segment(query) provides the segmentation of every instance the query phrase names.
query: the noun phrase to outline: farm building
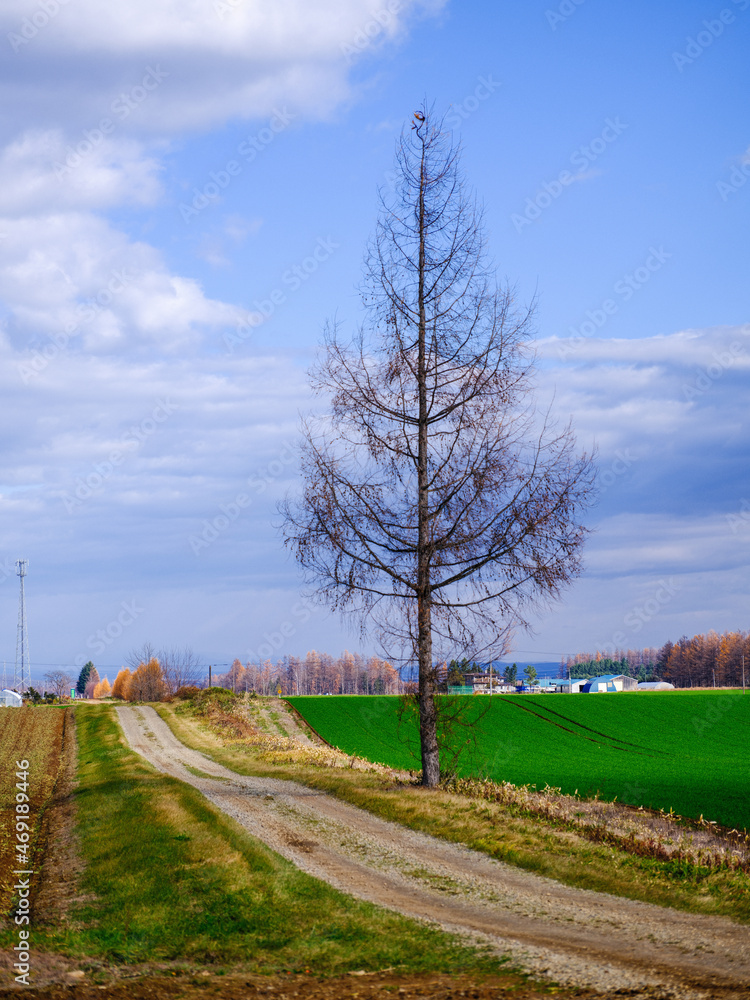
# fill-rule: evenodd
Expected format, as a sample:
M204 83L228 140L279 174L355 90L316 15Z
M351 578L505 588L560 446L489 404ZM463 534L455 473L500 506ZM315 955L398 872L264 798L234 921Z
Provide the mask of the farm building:
M621 675L605 675L587 680L583 685L581 691L588 693L612 693L620 691L638 690L638 683L635 678L620 674Z
M22 697L14 691L7 689L5 689L0 692L0 707L22 707Z
M586 683L586 679L569 678L552 678L550 682L556 692L569 693L580 693L582 686Z
M653 681L649 682L639 682L637 690L649 690L653 691L658 690L675 690L674 685L668 682L662 681Z

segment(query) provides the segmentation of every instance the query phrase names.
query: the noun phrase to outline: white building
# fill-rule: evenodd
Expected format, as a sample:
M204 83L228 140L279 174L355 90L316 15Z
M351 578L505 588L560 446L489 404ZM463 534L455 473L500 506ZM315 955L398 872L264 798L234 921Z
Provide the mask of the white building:
M586 679L574 678L553 678L551 682L554 686L555 692L568 693L580 693L582 686L586 683Z
M0 707L22 707L22 697L14 691L7 689L5 689L0 692Z
M583 692L592 693L602 693L635 690L638 688L638 683L635 678L620 674L621 675L605 675L587 680L582 688Z

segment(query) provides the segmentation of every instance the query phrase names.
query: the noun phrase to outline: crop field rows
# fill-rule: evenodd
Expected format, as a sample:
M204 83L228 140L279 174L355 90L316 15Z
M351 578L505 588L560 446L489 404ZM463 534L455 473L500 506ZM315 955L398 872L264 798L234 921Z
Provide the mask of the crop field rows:
M0 713L0 832L0 914L6 915L12 903L16 878L12 871L22 868L36 869L41 859L39 855L41 823L45 807L55 787L60 766L65 717L65 711L57 709L24 708L4 708ZM28 858L28 864L18 863L23 857ZM16 766L28 762L27 769ZM20 844L25 853L17 854Z
M455 743L467 742L457 768L461 777L475 776L522 785L553 786L567 793L674 811L682 816L713 821L729 827L750 829L750 695L731 690L621 693L602 697L586 695L522 695L454 698L453 705L461 704L466 725L455 727ZM400 698L389 696L329 696L325 697L294 697L287 699L325 740L346 752L397 768L420 769L418 733L414 718L399 718Z

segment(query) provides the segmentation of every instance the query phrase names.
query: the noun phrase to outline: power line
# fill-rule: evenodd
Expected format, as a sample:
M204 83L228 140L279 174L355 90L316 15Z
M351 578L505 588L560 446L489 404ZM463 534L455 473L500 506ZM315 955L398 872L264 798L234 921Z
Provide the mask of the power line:
M80 670L82 665L78 663L62 663L58 661L47 663L35 661L35 669L41 667L74 668ZM218 663L212 660L211 663L197 664L196 667L207 669L208 666L219 667L230 667L232 663ZM96 664L97 670L102 669L124 669L123 663L115 664L101 664Z

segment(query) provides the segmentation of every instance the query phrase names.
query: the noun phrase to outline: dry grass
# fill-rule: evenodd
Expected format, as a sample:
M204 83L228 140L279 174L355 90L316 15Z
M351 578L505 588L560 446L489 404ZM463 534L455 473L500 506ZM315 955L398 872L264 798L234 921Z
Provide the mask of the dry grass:
M563 795L560 789L547 786L540 791L534 786L517 786L507 782L456 778L444 784L445 790L471 798L497 802L527 814L540 817L573 830L590 840L614 846L631 854L667 862L683 862L690 866L750 872L750 836L744 831L732 830L722 831L715 822L691 824L673 812L656 811L593 799L586 800L576 796Z
M269 730L263 706L269 699L260 699L247 693L230 699L222 696L202 698L196 702L177 706L177 714L194 715L208 725L210 730L220 735L230 745L236 742L244 748L253 750L258 759L271 764L350 769L386 775L392 778L408 778L408 774L355 756L349 755L318 740L312 745L307 745L284 734L280 725L275 733Z

